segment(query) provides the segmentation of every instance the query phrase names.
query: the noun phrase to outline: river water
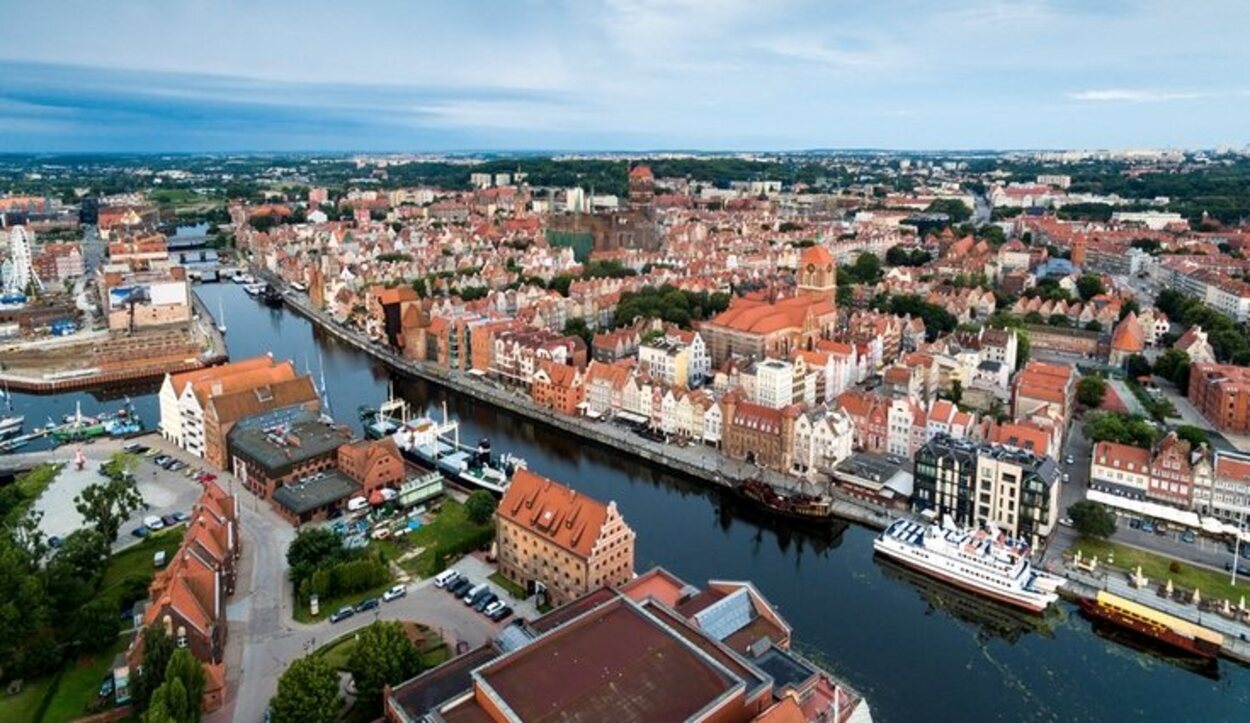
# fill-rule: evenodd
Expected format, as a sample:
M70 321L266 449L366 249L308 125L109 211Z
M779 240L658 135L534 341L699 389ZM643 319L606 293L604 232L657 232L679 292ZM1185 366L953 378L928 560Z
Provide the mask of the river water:
M872 531L853 525L827 530L795 530L745 509L719 492L657 470L617 452L593 446L422 381L395 377L366 355L334 340L288 310L271 310L246 295L240 286L227 283L196 287L207 309L224 308L230 357L237 360L270 351L319 377L323 368L333 415L359 429L357 407L378 404L386 398L388 382L416 408L438 413L445 401L450 414L460 419L464 442L488 436L496 451L520 454L534 470L602 500L615 500L637 534L637 569L661 565L697 585L712 579L750 580L758 586L795 628L796 647L847 680L869 698L877 721L950 721L995 720L1111 721L1124 720L1217 721L1246 720L1250 693L1250 672L1223 660L1217 674L1191 670L1095 634L1073 606L1065 603L1044 620L1015 614L873 561ZM72 411L80 401L86 414L117 408L120 391L103 400L86 392L46 397L14 394L15 408L28 416L27 427ZM153 427L158 419L154 386L126 390L141 415Z

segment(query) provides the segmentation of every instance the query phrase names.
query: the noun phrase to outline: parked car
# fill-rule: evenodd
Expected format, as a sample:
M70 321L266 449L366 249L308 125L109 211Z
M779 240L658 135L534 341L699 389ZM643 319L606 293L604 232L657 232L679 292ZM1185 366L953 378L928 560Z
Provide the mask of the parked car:
M178 519L172 514L161 515L161 520L166 527L171 527L178 523Z
M331 614L329 619L332 624L336 623L351 617L355 614L355 610L350 606L346 606Z
M452 583L460 577L460 574L454 570L445 570L434 577L434 583L436 587L442 588Z
M160 517L154 516L148 516L144 518L143 523L149 530L155 531L163 529L164 523Z
M1062 476L1062 483L1070 483L1071 479L1070 478L1070 474L1065 472Z
M1070 465L1074 464L1074 456L1070 454L1065 457L1065 464Z
M487 592L481 599L474 603L474 609L480 612L484 612L487 607L495 602L499 599L495 593L491 592Z
M147 451L149 448L136 442L132 442L123 446L123 451L133 454L141 454Z
M167 553L163 550L159 550L154 553L153 562L155 568L159 569L165 567L167 560Z
M190 519L190 515L185 512L180 511L172 513L172 516L176 521L181 522L185 522Z
M474 585L468 577L460 577L447 589L454 597L459 598L463 596Z
M1140 525L1140 529L1144 532L1154 532L1156 528L1153 522L1149 520L1143 520Z
M356 605L355 610L358 613L378 608L380 603L377 598L369 598L362 601Z
M153 463L159 466L163 466L172 459L168 455L160 454L152 459Z
M1240 575L1250 576L1250 566L1239 564L1237 566L1237 574ZM1233 563L1227 561L1224 566L1226 571L1233 571Z
M1196 534L1191 530L1187 530L1182 533L1180 537L1183 542L1190 543L1195 543L1197 539Z
M57 549L61 547L63 543L63 539L58 536L50 536L47 541L49 547L53 549Z
M490 593L489 587L485 584L481 584L469 590L462 600L466 606L471 607L475 606L477 602Z
M1133 529L1140 529L1142 525L1142 520L1139 518L1130 518L1129 523L1129 527Z
M1059 524L1066 527L1073 527L1075 522L1069 517L1064 517L1059 520Z
M182 462L177 460L173 460L167 467L168 470L172 472L176 472L186 467L186 464Z
M115 686L114 678L112 673L108 673L102 680L98 693L100 698L105 698L113 694Z
M150 535L150 530L145 526L142 525L132 530L131 534L138 538L144 538Z
M501 600L495 600L485 607L483 611L488 617L494 614L498 610L506 606L506 603Z
M513 611L509 606L505 605L487 616L493 621L499 622L506 619L512 615Z
M383 602L390 602L406 595L407 589L405 585L400 584L391 588L384 593L382 597Z

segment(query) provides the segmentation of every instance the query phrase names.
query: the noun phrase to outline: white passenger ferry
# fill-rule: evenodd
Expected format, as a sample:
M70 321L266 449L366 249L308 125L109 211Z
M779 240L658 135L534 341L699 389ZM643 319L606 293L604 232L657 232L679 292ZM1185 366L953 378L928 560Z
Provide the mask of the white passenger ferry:
M947 520L941 526L899 518L876 538L873 548L880 554L936 578L1000 602L1033 612L1041 612L1058 599L1057 590L1063 579L1033 567L1029 559L1029 545L1021 540L1014 540L996 529L959 529Z

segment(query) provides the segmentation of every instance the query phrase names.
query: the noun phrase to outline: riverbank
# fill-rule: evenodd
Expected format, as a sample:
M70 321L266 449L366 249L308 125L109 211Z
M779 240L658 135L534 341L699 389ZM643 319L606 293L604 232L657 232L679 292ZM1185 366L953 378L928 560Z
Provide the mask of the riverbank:
M641 438L609 423L557 414L536 405L528 397L498 387L459 371L446 369L433 364L405 359L387 347L370 341L362 334L333 322L326 314L314 308L306 296L289 291L284 296L287 306L327 333L380 361L396 371L420 378L575 436L634 456L661 467L721 488L732 489L740 482L753 478L763 479L778 488L787 491L810 491L801 480L729 459L713 448L702 446L675 447ZM888 512L840 494L830 486L835 516L877 529L884 529L890 520Z

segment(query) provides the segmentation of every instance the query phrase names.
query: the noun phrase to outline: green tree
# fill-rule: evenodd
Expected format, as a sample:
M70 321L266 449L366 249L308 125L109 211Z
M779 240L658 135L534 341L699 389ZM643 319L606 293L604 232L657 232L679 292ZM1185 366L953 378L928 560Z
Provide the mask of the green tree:
M166 669L175 650L175 643L160 624L155 624L143 629L143 655L139 673L135 683L133 696L136 707L142 710L148 706L155 690L165 682Z
M1072 520L1074 528L1083 536L1098 538L1107 538L1114 534L1116 527L1114 514L1104 505L1087 500L1081 500L1068 507L1068 515Z
M76 509L83 518L86 524L90 525L106 539L110 545L116 541L121 524L134 512L147 506L132 477L116 477L105 482L88 485L74 500Z
M1086 415L1084 428L1087 437L1095 442L1108 441L1150 449L1158 439L1159 431L1143 418L1110 412L1093 412Z
M1082 300L1087 301L1107 291L1100 277L1095 274L1085 274L1078 278L1076 284L1078 292Z
M110 546L99 531L91 528L80 528L67 536L49 564L49 568L62 567L66 573L94 587L101 578L106 563L110 555Z
M344 550L341 538L328 528L306 528L301 530L290 544L287 553L287 562L291 578L297 587L320 567L332 565L343 558Z
M278 680L277 693L272 702L272 723L333 723L337 720L340 703L339 694L339 680L333 669L319 656L311 655L294 661Z
M1092 319L1086 324L1084 328L1089 331L1097 332L1101 332L1104 328L1102 323L1096 319Z
M465 504L467 516L474 523L480 525L489 522L497 506L495 498L488 492L484 490L477 490L470 494Z
M168 680L154 691L149 702L148 708L142 717L143 723L188 723L199 718L193 719L187 701L187 692L179 679Z
M1202 428L1190 425L1179 425L1175 431L1178 438L1182 440L1187 441L1195 448L1208 443L1208 433Z
M972 215L972 209L968 207L966 203L958 199L935 199L926 209L927 212L934 213L942 213L948 216L952 224L960 224L968 220Z
M348 660L347 669L353 676L359 699L376 713L381 709L381 697L384 686L397 684L415 676L421 669L421 657L419 651L408 638L401 623L392 621L377 621L362 630Z
M584 318L580 317L575 317L568 320L563 329L563 334L567 336L576 336L582 338L589 348L593 340L594 333L587 324Z
M1030 311L1023 317L1026 323L1038 325L1045 323L1045 319L1038 311Z
M1148 360L1143 356L1139 354L1135 354L1128 357L1125 361L1125 370L1130 379L1136 379L1143 376L1148 376L1151 371L1151 366Z
M1079 403L1088 408L1095 409L1101 405L1107 392L1107 382L1099 376L1090 375L1082 377L1078 382L1077 389L1077 399Z
M1156 359L1152 369L1153 373L1172 382L1182 394L1187 394L1191 363L1189 356L1179 349L1172 348L1166 350Z
M165 673L165 680L161 687L169 689L165 696L167 705L171 703L176 705L177 709L185 712L175 716L176 720L185 721L189 723L199 723L201 711L201 702L206 682L203 666L187 649L181 648L174 651L168 662ZM154 701L160 693L159 688L153 696Z
M1065 314L1052 314L1047 320L1047 325L1058 327L1069 327L1071 322Z
M83 605L74 616L73 626L80 649L88 653L96 653L107 649L116 641L120 631L121 623L116 604L107 598L98 598Z
M880 280L882 273L880 259L874 254L870 252L862 252L851 266L841 269L840 273L849 274L849 278L859 283L868 284L873 284Z
M136 455L124 452L116 452L102 466L102 471L104 475L111 479L118 479L132 476L138 467L139 459Z

